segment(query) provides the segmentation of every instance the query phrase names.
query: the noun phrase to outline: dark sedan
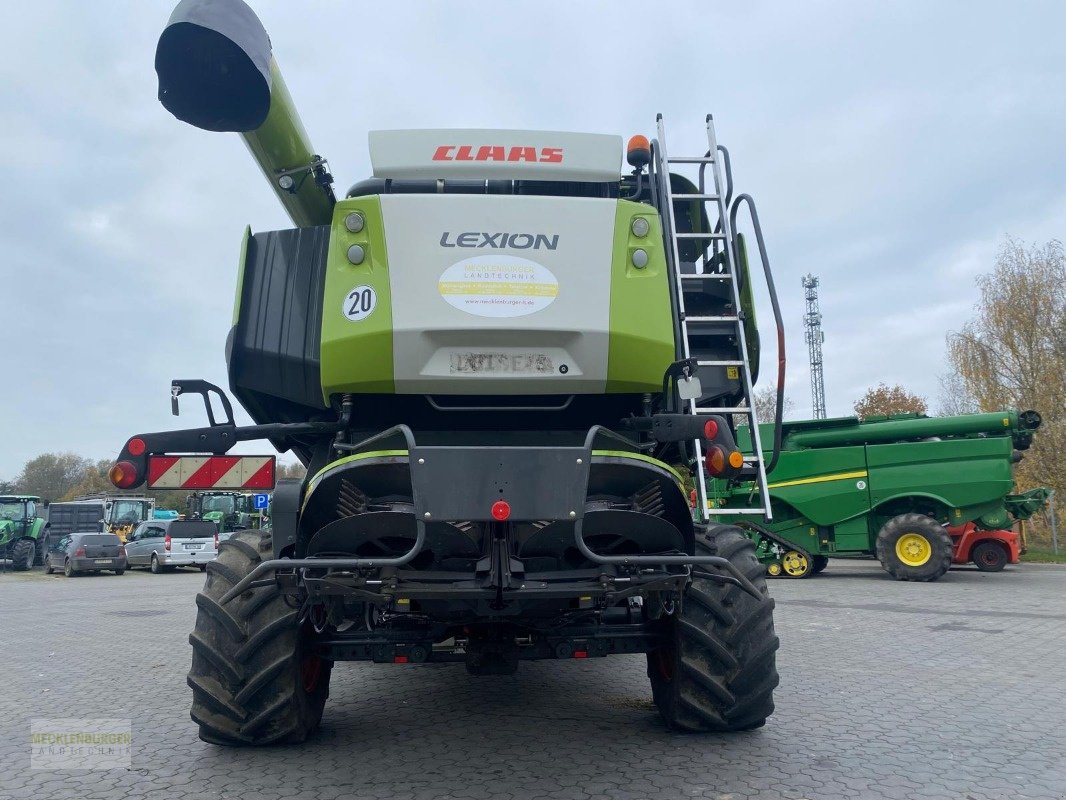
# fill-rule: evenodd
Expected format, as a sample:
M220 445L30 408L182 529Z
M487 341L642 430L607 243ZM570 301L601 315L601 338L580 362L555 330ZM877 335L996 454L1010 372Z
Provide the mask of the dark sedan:
M114 534L104 533L85 532L67 534L58 539L50 542L44 565L47 575L61 569L68 578L86 572L113 571L118 575L123 574L127 566L127 560L125 550L118 536Z

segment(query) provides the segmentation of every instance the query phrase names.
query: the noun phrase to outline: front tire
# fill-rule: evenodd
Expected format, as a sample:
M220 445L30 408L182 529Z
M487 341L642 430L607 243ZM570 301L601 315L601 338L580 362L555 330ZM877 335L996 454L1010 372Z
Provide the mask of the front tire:
M774 631L772 615L774 602L767 593L764 568L755 556L755 544L734 526L713 526L704 534L697 535L696 555L718 555L729 560L760 591L757 599L739 587L695 576L685 590L679 609L664 620L672 640L669 646L648 654L648 672L655 702L668 727L689 732L750 730L762 726L774 709L772 694L779 681L775 660L779 641Z
M298 625L298 613L273 585L244 593L224 606L219 601L224 594L266 558L272 557L271 537L254 530L234 534L221 545L218 558L208 564L204 590L196 596L198 610L195 628L189 639L194 651L188 682L193 691L192 718L199 726L200 739L215 744L233 746L301 742L318 727L327 697L332 663L309 653L306 630Z
M824 555L813 555L812 574L820 574L828 565L829 558Z
M1004 547L993 541L982 541L975 546L972 553L972 561L981 571L992 572L1002 571L1008 562L1008 555Z
M27 539L21 539L14 543L11 550L12 567L14 571L26 571L32 568L34 561L34 557L36 550L36 546L33 540Z
M935 581L950 569L953 553L953 543L945 529L931 517L915 513L907 513L892 518L881 528L876 541L876 554L884 569L897 580L910 581Z

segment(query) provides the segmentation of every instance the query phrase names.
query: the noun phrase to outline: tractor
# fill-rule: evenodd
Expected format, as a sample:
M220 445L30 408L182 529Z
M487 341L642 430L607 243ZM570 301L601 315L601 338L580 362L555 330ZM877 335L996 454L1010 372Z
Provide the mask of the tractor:
M24 495L0 495L0 559L11 560L13 570L22 571L31 569L35 563L43 563L45 542L44 530L45 522L38 514L41 503L40 497Z
M751 401L759 358L752 275L737 215L750 219L781 342L783 332L762 234L752 197L734 192L731 165L708 114L696 155L668 155L664 121L657 117L655 138L531 130L375 130L368 137L373 174L336 197L330 165L310 146L259 18L240 0L182 0L159 38L155 61L161 103L177 118L203 130L239 132L295 226L245 235L238 269L235 317L226 345L230 389L256 424L238 427L226 392L202 380L174 379L170 389L176 414L183 399L203 400L208 426L130 436L109 473L114 485L263 490L273 486L273 457L229 454L236 443L260 440L295 454L307 468L306 480L277 482L271 505L272 530L236 532L209 565L191 641L192 716L204 741L233 746L302 741L318 727L337 660L410 665L460 662L473 676L512 675L522 661L591 659L643 653L656 706L668 725L682 731L743 731L761 727L772 712L777 675L773 606L753 543L735 526L692 511L687 490L709 476L755 483L767 503L765 465L759 441L746 456L735 446L734 414L757 423Z

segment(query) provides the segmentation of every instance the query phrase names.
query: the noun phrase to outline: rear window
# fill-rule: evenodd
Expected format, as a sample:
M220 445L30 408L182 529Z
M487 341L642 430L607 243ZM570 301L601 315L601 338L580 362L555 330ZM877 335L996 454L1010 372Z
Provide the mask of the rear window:
M177 521L172 523L168 526L167 531L173 539L211 538L215 535L216 529L216 525L209 521L189 520L187 521Z
M111 534L99 534L97 535L85 535L77 537L79 543L83 545L119 545L120 541L117 535Z

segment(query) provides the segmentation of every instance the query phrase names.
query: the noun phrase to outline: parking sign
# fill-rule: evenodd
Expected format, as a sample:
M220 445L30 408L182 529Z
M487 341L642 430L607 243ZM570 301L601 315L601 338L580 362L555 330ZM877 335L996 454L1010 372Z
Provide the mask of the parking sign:
M254 508L257 510L264 510L268 508L269 504L269 495L265 494L255 494L253 501Z

